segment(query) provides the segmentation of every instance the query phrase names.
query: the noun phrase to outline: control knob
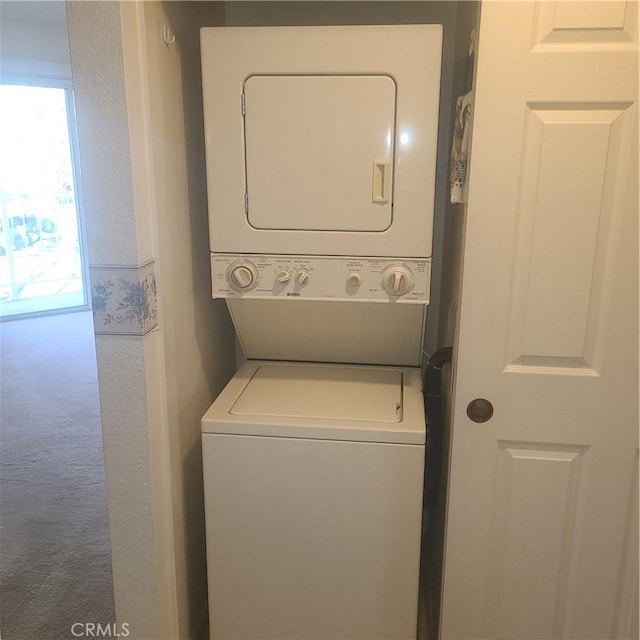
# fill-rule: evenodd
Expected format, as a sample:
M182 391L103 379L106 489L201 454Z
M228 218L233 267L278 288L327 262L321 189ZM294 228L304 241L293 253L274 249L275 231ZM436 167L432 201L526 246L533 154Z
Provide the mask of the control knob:
M300 285L304 285L308 282L309 278L309 271L306 269L299 269L296 275L296 283Z
M362 278L360 274L356 272L352 272L348 277L347 281L349 285L353 287L357 287L361 284L362 280Z
M254 288L258 282L258 274L255 265L248 261L233 263L227 270L227 279L232 288L239 292L245 292Z
M408 268L402 265L392 265L385 270L382 275L382 286L386 293L392 296L399 297L408 293L411 289L413 285L413 274Z

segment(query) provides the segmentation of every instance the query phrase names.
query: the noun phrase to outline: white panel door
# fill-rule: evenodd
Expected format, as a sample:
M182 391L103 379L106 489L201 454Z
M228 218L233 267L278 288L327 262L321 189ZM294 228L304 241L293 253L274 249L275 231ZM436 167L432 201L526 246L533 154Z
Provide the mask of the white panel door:
M453 425L441 634L445 640L584 638L637 638L638 560L638 385L637 2L487 2L482 5L465 248L454 383ZM467 416L468 404L479 397L492 402L494 417L481 424Z
M392 186L396 85L390 76L281 75L277 76L251 76L245 82L245 158L249 224L258 229L328 231L385 231L392 223Z

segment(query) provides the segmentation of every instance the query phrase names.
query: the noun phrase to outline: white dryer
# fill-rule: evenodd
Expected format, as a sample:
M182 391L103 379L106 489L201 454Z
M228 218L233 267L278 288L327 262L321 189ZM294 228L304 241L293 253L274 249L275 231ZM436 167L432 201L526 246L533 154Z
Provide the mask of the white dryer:
M357 301L385 294L384 273L392 266L404 268L391 290L395 301L428 303L432 243L442 39L442 25L370 25L330 27L206 27L201 30L202 69L211 255L214 297L235 298L242 296L256 298L296 296L310 300L326 294L313 286L314 281L338 273L343 296ZM323 257L313 262L314 274L303 264L278 264L282 256ZM369 297L363 281L371 275L377 278Z
M419 368L410 368L252 361L245 363L202 419L211 638L278 640L416 640L425 428Z

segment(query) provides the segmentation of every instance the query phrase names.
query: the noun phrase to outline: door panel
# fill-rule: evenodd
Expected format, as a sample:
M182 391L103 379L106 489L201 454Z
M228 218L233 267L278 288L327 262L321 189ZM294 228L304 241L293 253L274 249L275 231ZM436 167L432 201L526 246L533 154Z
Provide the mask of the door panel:
M392 223L392 186L396 85L390 76L303 76L277 76L251 76L245 83L246 108L245 129L246 174L248 198L248 222L258 229L329 231L385 231Z
M617 48L626 47L632 50L637 43L638 4L636 0L619 1L611 0L606 2L586 1L563 2L553 1L538 2L535 9L535 18L534 41L537 45L569 45L573 49L582 45L607 44L609 48L613 46Z
M628 540L637 529L637 512L629 509L631 487L637 485L638 411L638 338L637 45L629 18L636 10L635 3L609 3L485 2L482 7L461 300L455 362L453 422L441 635L446 640L502 638L568 638L593 639L633 637L634 588L638 561ZM489 399L496 408L492 420L483 424L472 423L465 414L468 403L479 396Z
M565 444L516 441L498 441L495 500L492 518L489 578L489 591L491 595L487 602L488 627L495 629L495 636L501 638L525 638L537 639L559 637L561 630L571 555L575 545L576 511L583 478L583 466L588 447ZM520 588L526 575L526 584L544 585L532 599L530 587ZM544 535L540 535L540 522L547 524ZM539 560L534 564L530 563L533 555Z
M509 328L508 364L577 369L579 373L594 373L596 345L598 341L598 322L603 302L602 280L607 263L611 216L620 206L616 183L633 128L633 107L627 103L616 105L591 104L574 105L528 104L525 118L515 250L513 268L514 277Z

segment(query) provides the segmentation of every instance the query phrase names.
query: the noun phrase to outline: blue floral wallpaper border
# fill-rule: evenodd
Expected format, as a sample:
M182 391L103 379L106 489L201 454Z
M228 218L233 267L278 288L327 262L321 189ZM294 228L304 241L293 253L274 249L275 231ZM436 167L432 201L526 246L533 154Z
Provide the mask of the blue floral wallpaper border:
M158 326L158 311L155 262L151 261L139 266L90 266L92 308L96 335L113 335L144 336Z

